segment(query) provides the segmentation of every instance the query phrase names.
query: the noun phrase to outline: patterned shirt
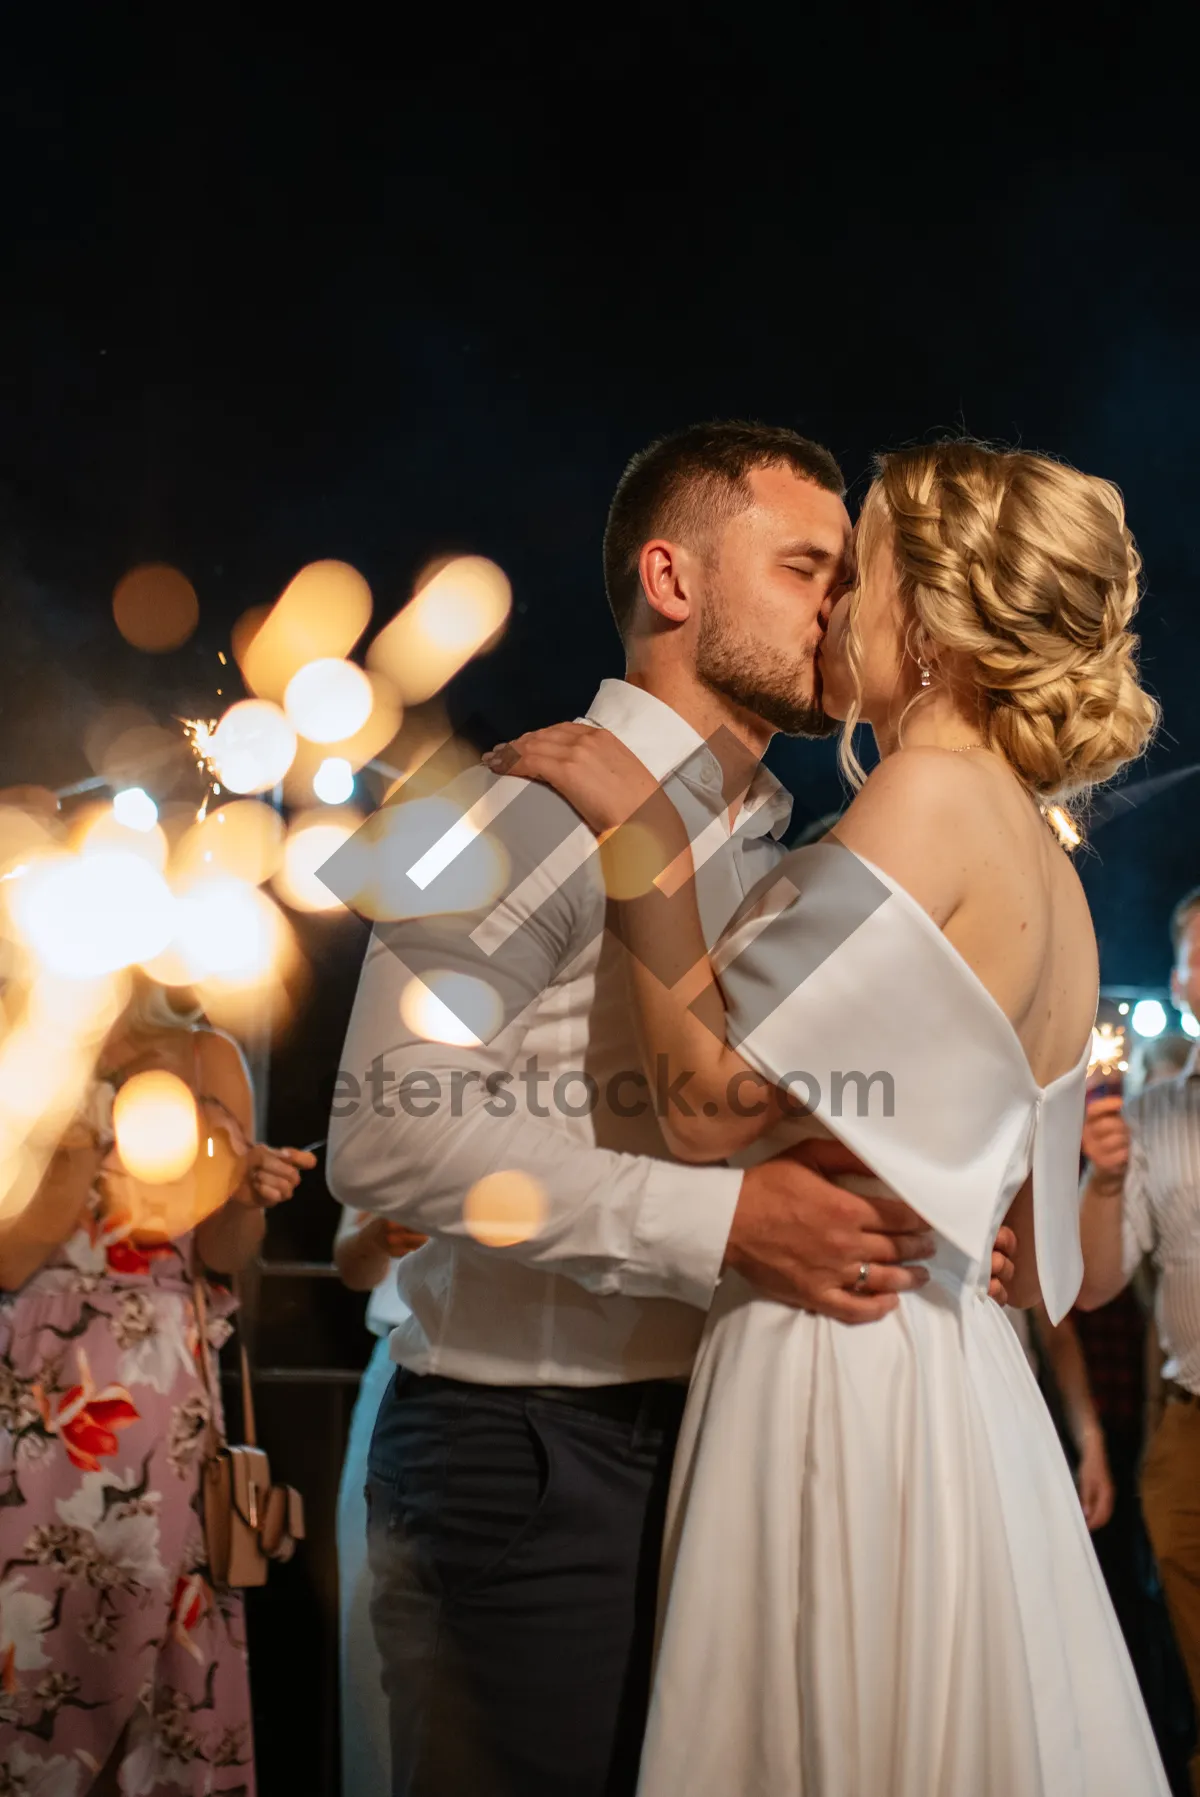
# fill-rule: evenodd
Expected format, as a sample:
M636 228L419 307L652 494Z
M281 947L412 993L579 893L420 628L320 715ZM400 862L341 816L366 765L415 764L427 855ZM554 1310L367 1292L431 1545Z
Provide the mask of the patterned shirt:
M1130 1278L1143 1256L1150 1256L1158 1275L1156 1309L1160 1338L1168 1357L1163 1375L1200 1395L1200 1048L1196 1049L1178 1078L1156 1082L1127 1104L1125 1112L1131 1135L1130 1157L1124 1186L1123 1253L1126 1277Z

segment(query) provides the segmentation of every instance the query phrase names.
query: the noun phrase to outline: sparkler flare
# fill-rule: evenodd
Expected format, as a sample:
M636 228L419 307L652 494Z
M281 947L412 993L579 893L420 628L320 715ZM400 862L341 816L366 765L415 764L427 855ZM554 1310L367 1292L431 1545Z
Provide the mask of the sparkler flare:
M1105 1022L1095 1026L1092 1033L1092 1044L1088 1070L1089 1075L1099 1073L1107 1077L1125 1066L1126 1035L1124 1028Z
M219 778L212 757L213 737L217 727L217 720L179 719L184 735L192 751L198 768L210 783Z

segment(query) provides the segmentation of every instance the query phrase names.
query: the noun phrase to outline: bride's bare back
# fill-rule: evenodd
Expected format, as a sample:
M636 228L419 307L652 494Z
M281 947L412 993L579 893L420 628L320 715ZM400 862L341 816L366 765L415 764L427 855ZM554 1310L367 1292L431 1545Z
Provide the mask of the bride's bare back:
M961 753L925 746L897 751L878 767L836 828L837 838L900 882L922 904L1013 1025L1038 1083L1044 1085L1075 1066L1094 1018L1098 983L1098 960L1093 926L1079 877L1033 798L998 756L982 750Z

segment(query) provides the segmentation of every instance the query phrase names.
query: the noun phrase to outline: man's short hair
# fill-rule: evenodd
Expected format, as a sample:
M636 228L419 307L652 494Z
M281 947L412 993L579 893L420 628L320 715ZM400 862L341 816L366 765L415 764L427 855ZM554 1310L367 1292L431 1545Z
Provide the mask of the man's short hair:
M612 500L604 540L604 566L607 595L619 632L625 638L632 622L640 589L638 565L642 545L656 536L697 544L752 503L747 476L754 469L781 465L841 498L845 490L843 475L833 455L821 445L789 429L734 419L700 424L658 439L633 457L622 476Z
M1174 951L1177 955L1184 936L1193 917L1200 912L1200 886L1197 886L1184 895L1175 907L1171 919L1171 938Z

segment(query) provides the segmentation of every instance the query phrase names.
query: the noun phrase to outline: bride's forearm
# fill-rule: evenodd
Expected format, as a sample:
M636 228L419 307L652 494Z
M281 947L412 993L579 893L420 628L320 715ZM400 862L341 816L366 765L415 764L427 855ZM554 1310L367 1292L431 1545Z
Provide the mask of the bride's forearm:
M643 1060L654 1090L670 1094L659 1120L669 1147L684 1160L701 1161L721 1159L757 1138L777 1114L771 1089L726 1042L726 1006L708 954L697 903L690 848L678 815L665 799L649 830L654 839L653 878L637 896L613 900L613 923L629 954Z

